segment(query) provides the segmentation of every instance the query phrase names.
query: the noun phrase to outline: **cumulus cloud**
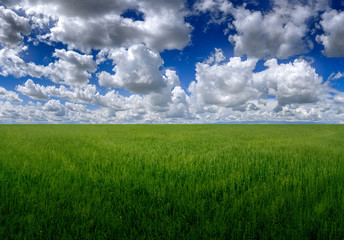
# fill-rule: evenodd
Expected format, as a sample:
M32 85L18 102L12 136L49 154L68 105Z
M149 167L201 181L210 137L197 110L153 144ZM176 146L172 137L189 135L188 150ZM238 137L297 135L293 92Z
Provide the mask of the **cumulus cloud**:
M85 86L89 81L90 76L91 78L91 73L93 73L97 70L95 62L92 55L83 55L78 53L74 51L67 51L63 49L60 50L56 49L53 56L59 59L53 63L50 63L48 67L45 70L44 75L49 77L53 82L76 86Z
M46 1L28 0L17 3L11 7L24 9L28 16L35 17L42 15L48 15L57 21L46 33L43 33L37 38L42 41L48 41L62 42L68 45L69 48L84 51L89 51L92 49L97 49L119 47L123 46L128 47L132 44L144 43L150 47L161 51L165 49L182 49L188 44L192 27L183 20L187 14L184 0L173 1L127 0L119 2L117 1L104 0L95 2L78 0L74 1ZM143 19L134 19L124 16L128 9L142 13Z
M5 99L9 101L17 103L21 103L23 101L18 95L18 94L12 91L8 91L4 88L0 86L0 99Z
M59 87L53 86L42 86L33 82L30 78L24 85L18 85L15 89L25 95L37 100L47 100L53 97L64 99L71 101L75 103L85 103L94 105L104 107L110 108L114 110L122 110L126 108L135 108L133 107L136 103L139 106L135 100L135 96L127 97L121 95L114 91L108 91L105 95L101 95L97 90L96 86L89 84L81 88L76 88L74 87L68 88L62 85Z
M49 94L49 95L69 100L73 102L84 103L93 103L95 97L100 94L98 93L95 85L94 85L89 84L82 88L74 88L70 89L64 86L57 87L55 86L49 86L45 87L45 89Z
M284 8L287 7L287 8L293 5L300 5L307 6L314 10L315 11L322 11L328 9L330 4L330 0L301 0L303 1L297 0L272 0L272 3L276 6Z
M233 4L230 2L226 0L201 0L197 2L193 6L195 10L201 12L217 12L230 13L233 9Z
M85 105L67 102L64 105L57 101L50 101L49 104L31 103L23 106L13 105L9 102L4 102L0 101L0 121L5 122L51 122L55 123L60 122L107 123L185 123L226 122L257 121L268 122L281 121L285 122L292 121L309 121L335 123L343 123L344 111L344 107L338 95L338 100L334 100L329 98L324 98L320 101L314 103L302 104L293 103L282 106L280 111L273 111L278 105L278 101L272 98L248 100L246 104L238 109L212 105L204 107L204 111L196 111L193 107L192 96L187 96L181 87L177 86L172 90L173 95L168 112L156 112L149 108L143 96L133 95L129 97L124 97L113 92L103 95L96 94L95 99L101 103L98 108L93 107L91 111ZM124 107L116 109L118 103ZM73 92L70 88L69 93ZM245 109L240 111L240 108Z
M0 6L0 42L2 46L7 47L14 47L18 45L23 38L23 36L26 36L30 34L31 28L29 23L29 19L25 18L26 17L19 16L13 11L2 6Z
M3 76L8 77L6 76L12 75L16 77L17 78L24 77L28 75L32 77L35 77L40 78L43 74L44 70L44 66L36 65L35 63L31 62L28 63L23 60L20 56L21 53L26 51L28 47L22 46L18 46L14 48L6 48L0 49L0 75Z
M278 64L276 59L272 59L265 62L265 66L269 68L259 73L254 73L253 80L254 87L260 90L260 94L264 97L271 95L275 96L280 106L296 103L302 104L303 103L313 103L318 101L320 96L323 92L325 86L322 85L322 78L316 73L314 68L311 67L309 63L304 60L296 60L292 63L282 64Z
M120 13L126 9L135 7L137 1L129 0L114 1L112 0L100 0L96 1L90 0L76 0L72 1L66 0L53 0L47 1L32 0L28 1L21 1L23 5L31 11L33 11L39 8L46 10L51 14L51 12L55 12L62 15L71 17L75 16L80 17L90 17L101 16L110 12ZM16 1L20 2L19 0Z
M159 70L163 63L159 53L149 49L142 45L134 45L127 49L123 48L110 51L109 58L112 59L115 66L112 70L116 73L113 76L106 72L101 72L99 75L99 84L102 86L117 88L124 88L135 93L145 94L161 90L166 84L160 71Z
M81 112L83 113L87 112L87 109L84 105L80 104L72 103L70 102L66 102L65 104L66 108L70 110L71 111L77 112Z
M49 98L49 96L47 92L45 87L34 83L33 80L30 79L26 81L24 85L18 85L15 89L23 94L28 96L33 99L40 100L48 100Z
M314 14L311 8L307 6L295 5L296 6L285 8L275 7L272 11L265 14L259 11L251 11L241 7L236 9L233 13L235 19L232 23L237 33L229 36L229 40L234 46L235 54L239 56L245 54L250 57L265 58L271 58L276 57L281 59L285 59L292 56L308 52L312 45L305 40L308 30L307 20Z
M142 44L134 45L127 49L123 48L112 50L108 53L108 57L113 60L114 67L113 70L116 73L112 75L109 73L104 71L98 74L99 84L110 88L123 88L135 94L141 94L146 95L145 99L147 99L149 105L156 111L167 111L168 104L171 100L172 95L171 91L174 86L178 86L180 83L179 78L174 70L166 69L162 69L163 61L159 53L148 48Z
M166 85L159 91L153 92L146 97L148 101L151 108L155 111L160 112L164 112L168 110L168 105L171 101L172 95L173 94L171 91L173 87L178 86L180 82L178 77L175 71L167 69L165 72L165 74L162 78Z
M32 62L27 63L19 56L27 50L27 46L18 46L15 48L4 48L0 50L0 75L7 77L7 76L12 75L18 78L28 76L36 78L40 78L43 76L47 77L52 81L56 83L65 84L75 86L84 86L88 83L92 73L93 73L98 69L92 55L80 54L74 51L69 51L56 49L52 56L59 59L47 66L37 65Z
M323 44L324 48L323 54L327 56L332 57L344 57L344 27L343 29L344 21L344 12L339 12L336 10L330 10L322 14L320 24L325 34L319 35L316 38L319 43Z
M212 13L210 15L211 19L209 23L221 24L228 20L228 16L231 14L234 9L234 7L232 3L227 0L199 0L201 1L196 1L196 2L193 7L194 11L194 14L203 14L208 12Z
M254 0L233 1L225 0L199 0L193 6L196 11L203 12L211 12L217 14L223 13L225 14L229 14L233 12L235 5L242 4L243 7L249 5L254 6L259 8L261 2ZM282 8L290 8L290 6L297 5L308 6L316 11L321 11L327 9L329 6L329 0L301 0L303 1L297 0L271 0L270 3L272 6Z
M317 1L318 0L302 1L281 1L279 0L271 1L272 8L269 12L253 11L246 8L247 4L245 3L241 6L235 6L230 2L226 0L202 0L195 3L194 8L198 12L210 12L213 20L210 22L222 24L226 21L229 27L226 32L234 29L236 33L230 35L228 39L234 46L234 51L237 56L247 55L249 57L264 59L275 58L286 59L295 55L306 53L314 46L307 36L309 29L309 20L317 15L317 11L324 10L328 4L325 0Z
M83 112L88 111L83 105L75 104L76 103L85 103L100 107L110 115L119 121L121 119L132 120L152 121L153 116L163 122L168 118L174 118L189 117L190 115L188 108L189 98L183 89L179 86L173 87L175 82L179 80L174 71L166 70L166 78L168 78L168 86L160 93L155 93L142 96L136 94L126 97L113 90L103 95L98 92L95 85L88 85L82 88L67 87L62 85L60 87L52 86L42 86L33 82L32 80L28 80L24 85L20 85L16 87L17 91L34 99L41 100L47 100L52 97L63 99L73 102L66 105L68 111L72 111ZM47 107L51 105L60 105L55 101L51 101ZM54 108L50 107L46 109L52 110ZM62 114L62 110L58 112Z
M50 100L44 104L43 109L48 112L53 112L55 116L64 116L65 114L65 109L63 105L61 104L59 100L56 100L52 99Z
M257 95L257 91L251 87L252 76L257 60L255 59L247 59L246 61L242 61L240 57L235 57L226 62L222 63L215 60L212 62L208 60L203 63L197 63L196 68L196 81L191 83L189 87L189 91L194 102L201 104L222 106L227 107L232 107L239 106L246 103L250 99Z
M324 98L329 91L328 85L323 83L323 79L316 73L314 68L307 61L298 59L291 63L279 64L276 59L267 60L264 64L268 69L258 72L253 72L257 63L257 59L251 59L243 60L238 57L231 58L228 62L224 62L222 56L218 62L213 56L204 62L196 64L196 81L192 82L189 87L190 95L193 104L196 108L208 111L218 111L219 107L231 108L236 111L254 111L259 109L258 105L263 105L268 97L274 97L276 100L275 111L281 111L283 106L295 104L302 104L315 103ZM216 50L216 55L221 56L220 50ZM256 100L258 104L252 103Z
M189 109L190 103L190 97L185 93L184 89L179 86L176 86L172 91L172 93L170 105L166 114L166 117L171 118L182 118L187 120L192 118L192 114L191 114Z
M29 104L25 105L13 105L8 101L4 102L0 101L0 122L19 123L36 123L40 122L45 123L124 123L129 121L133 122L133 119L128 116L128 120L126 122L123 118L119 118L115 116L109 111L106 109L101 109L89 110L84 108L83 105L66 102L67 103L63 104L57 100L50 100L45 104L29 102Z

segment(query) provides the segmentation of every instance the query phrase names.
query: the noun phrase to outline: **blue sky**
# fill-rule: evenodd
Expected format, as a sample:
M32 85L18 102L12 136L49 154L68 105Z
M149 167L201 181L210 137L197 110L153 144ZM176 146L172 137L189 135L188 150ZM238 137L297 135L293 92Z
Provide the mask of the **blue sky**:
M199 0L193 1L115 0L53 0L49 1L25 0L0 0L0 123L251 123L283 123L294 122L317 123L344 123L344 0L270 0L265 1L247 0Z

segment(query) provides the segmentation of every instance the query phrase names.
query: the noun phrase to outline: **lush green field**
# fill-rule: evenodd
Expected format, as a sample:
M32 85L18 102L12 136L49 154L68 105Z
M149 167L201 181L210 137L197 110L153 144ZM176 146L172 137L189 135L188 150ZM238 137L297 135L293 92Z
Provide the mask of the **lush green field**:
M344 126L330 125L0 125L0 239L181 239L344 239Z

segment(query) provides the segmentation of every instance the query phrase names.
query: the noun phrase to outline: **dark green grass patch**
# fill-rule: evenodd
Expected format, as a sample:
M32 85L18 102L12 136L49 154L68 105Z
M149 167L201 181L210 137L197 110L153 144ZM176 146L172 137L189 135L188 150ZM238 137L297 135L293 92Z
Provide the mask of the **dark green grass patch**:
M337 125L47 125L0 125L0 239L344 239L344 126Z

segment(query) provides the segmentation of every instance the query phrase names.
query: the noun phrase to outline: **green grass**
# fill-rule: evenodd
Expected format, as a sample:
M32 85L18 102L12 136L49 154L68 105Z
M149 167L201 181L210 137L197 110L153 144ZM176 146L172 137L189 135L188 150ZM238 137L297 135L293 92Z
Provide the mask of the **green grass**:
M0 125L0 239L344 239L344 126L338 125Z

